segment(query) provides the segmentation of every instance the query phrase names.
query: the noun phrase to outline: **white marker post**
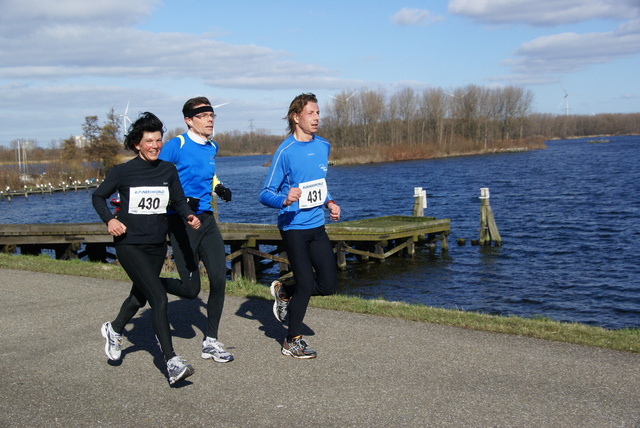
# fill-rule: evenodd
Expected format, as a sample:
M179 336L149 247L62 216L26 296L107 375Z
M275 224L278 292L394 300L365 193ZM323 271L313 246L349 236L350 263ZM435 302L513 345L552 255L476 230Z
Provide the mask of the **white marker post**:
M414 187L414 201L413 216L424 217L424 211L427 207L427 202L426 191L421 187Z
M493 240L495 246L501 246L501 238L498 231L489 201L490 197L489 188L481 188L481 194L479 198L481 199L480 232L479 244L483 246L487 245L491 245L491 240Z

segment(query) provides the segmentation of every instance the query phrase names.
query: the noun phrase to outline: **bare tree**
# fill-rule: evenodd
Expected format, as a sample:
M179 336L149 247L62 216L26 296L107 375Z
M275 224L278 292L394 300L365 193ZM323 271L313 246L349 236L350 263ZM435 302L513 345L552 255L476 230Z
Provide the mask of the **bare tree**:
M430 140L435 142L437 146L442 146L444 141L444 124L447 108L447 101L445 92L439 88L430 88L423 91L419 104L419 109L422 119L423 124L422 128L425 135L422 139L423 143Z
M411 88L407 87L394 94L391 98L390 104L395 105L395 109L397 112L397 117L402 126L399 133L400 137L400 141L404 141L410 145L414 145L416 141L415 133L412 128L417 116L417 103L415 91Z
M352 133L350 131L354 124L354 117L356 109L354 105L356 101L352 98L358 93L353 91L343 91L339 94L331 97L332 101L328 106L326 117L323 121L328 124L329 128L332 129L332 141L345 146L357 145L357 143L350 138Z
M354 114L354 122L359 125L356 129L362 137L362 144L366 146L372 145L377 140L378 129L384 113L385 107L385 95L382 89L375 90L361 90L356 96L356 100ZM356 137L355 140L360 140L360 137Z

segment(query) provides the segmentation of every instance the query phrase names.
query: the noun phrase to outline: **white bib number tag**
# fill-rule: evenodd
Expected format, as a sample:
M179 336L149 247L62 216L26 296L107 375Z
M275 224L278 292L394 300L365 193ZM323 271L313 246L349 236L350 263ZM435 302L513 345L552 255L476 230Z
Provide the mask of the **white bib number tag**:
M299 207L302 209L312 208L323 204L327 195L327 187L325 178L302 183L299 186L302 192L299 202Z
M148 187L135 187L130 189L129 214L140 214L144 215L159 214L166 214L166 208L169 202L169 191L167 187L161 186L150 186Z

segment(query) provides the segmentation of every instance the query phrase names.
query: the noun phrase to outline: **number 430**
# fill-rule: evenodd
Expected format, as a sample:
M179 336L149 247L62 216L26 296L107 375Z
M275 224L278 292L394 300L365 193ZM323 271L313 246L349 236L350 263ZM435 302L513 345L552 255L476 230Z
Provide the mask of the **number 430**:
M142 198L137 206L141 209L145 210L158 209L160 204L160 199L158 198L154 198L148 197L150 198Z

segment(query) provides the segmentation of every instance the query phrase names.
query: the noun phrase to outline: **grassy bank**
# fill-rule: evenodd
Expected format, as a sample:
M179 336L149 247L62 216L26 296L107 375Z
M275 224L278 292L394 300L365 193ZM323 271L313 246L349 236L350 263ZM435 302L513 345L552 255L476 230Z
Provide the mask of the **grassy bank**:
M325 297L313 297L309 305L319 308L354 312L464 328L550 340L630 352L640 352L640 329L609 330L576 323L562 323L543 318L522 318L513 316L503 317L456 310L442 309L419 305L379 300L367 300L352 296L337 295ZM31 256L0 254L0 268L32 271L115 280L129 282L128 277L120 266L80 261L65 261L55 260L46 255ZM263 284L257 284L243 281L229 281L227 285L227 295L245 298L271 299L268 288ZM203 284L208 284L204 277Z
M548 147L542 138L536 138L525 141L513 140L492 143L489 147L479 146L475 143L464 141L456 141L452 148L448 145L427 144L411 145L404 143L390 145L382 144L374 144L365 148L359 147L347 147L331 148L331 162L335 165L347 165L416 160L478 155L505 152L515 152L544 149Z

